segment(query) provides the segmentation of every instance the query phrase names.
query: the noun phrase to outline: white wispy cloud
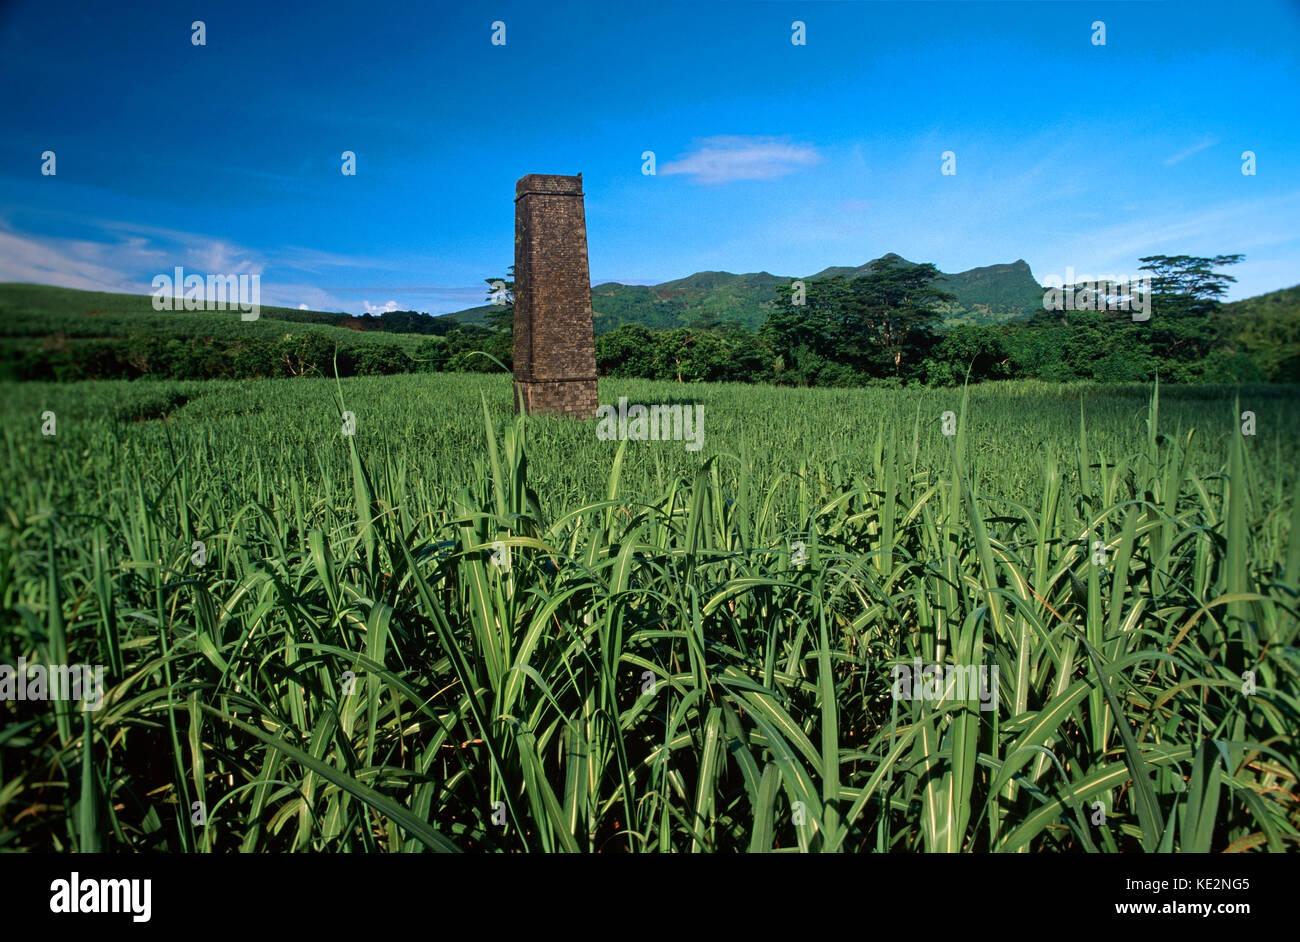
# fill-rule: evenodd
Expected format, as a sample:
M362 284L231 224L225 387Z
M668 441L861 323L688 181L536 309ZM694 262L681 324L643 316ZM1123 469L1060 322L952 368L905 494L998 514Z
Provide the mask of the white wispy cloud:
M697 140L692 151L657 168L658 175L686 175L703 183L717 184L743 180L762 180L778 178L819 163L822 159L816 148L775 137L722 135Z
M360 292L382 292L393 297L403 293L381 284L360 284L349 287L322 287L317 276L343 277L368 271L401 271L403 263L340 254L295 246L281 246L269 255L227 239L163 227L108 219L80 219L81 227L96 230L94 238L46 235L22 231L0 216L0 281L35 283L85 290L140 294L151 292L155 274L171 275L176 265L191 273L256 274L263 277L262 294L264 304L280 306L307 305L309 309L330 311L357 310ZM431 294L452 293L465 298L465 308L483 300L485 288L462 286ZM373 313L406 308L394 299L381 306L368 305ZM417 262L409 262L409 268L423 267Z
M1214 139L1208 139L1185 150L1170 156L1164 159L1164 164L1171 166L1179 163L1189 157L1220 142L1216 138Z
M1231 300L1290 286L1298 280L1291 259L1298 241L1292 220L1300 206L1300 190L1264 198L1229 200L1204 205L1190 214L1181 206L1170 206L1107 226L1046 241L1031 258L1035 275L1060 274L1068 264L1077 271L1135 273L1141 257L1159 254L1203 254L1239 252L1247 256L1242 265L1226 270L1239 279L1226 296Z
M369 314L382 314L397 311L399 307L396 301L391 300L380 306L374 306L367 300L363 300L365 312Z
M140 291L139 282L125 274L128 268L158 266L157 255L134 239L111 245L88 240L67 238L57 239L30 236L0 225L0 281L39 283L85 290L116 291Z
M198 272L233 274L261 274L266 266L257 253L224 240L165 230L145 236L129 225L100 226L104 239L85 239L24 233L0 220L0 280L40 283L87 290L135 292L150 291L154 274L171 272L176 265Z

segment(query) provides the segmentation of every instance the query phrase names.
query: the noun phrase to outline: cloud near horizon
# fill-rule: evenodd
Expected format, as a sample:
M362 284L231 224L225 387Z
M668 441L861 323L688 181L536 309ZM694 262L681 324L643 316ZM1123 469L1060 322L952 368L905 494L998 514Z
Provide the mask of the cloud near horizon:
M115 220L86 220L97 237L81 238L33 234L16 229L8 220L0 217L0 282L36 283L81 290L151 295L155 274L171 275L177 265L190 274L261 275L263 304L321 311L355 312L362 307L371 314L407 309L394 299L378 306L355 299L363 291L385 290L384 285L322 288L309 277L319 272L343 273L359 268L357 261L346 256L290 246L281 247L276 257L268 259L256 251L226 239L156 227L145 227ZM472 286L431 288L422 286L422 296L465 298L465 308L473 305L483 290ZM268 269L276 275L268 282Z

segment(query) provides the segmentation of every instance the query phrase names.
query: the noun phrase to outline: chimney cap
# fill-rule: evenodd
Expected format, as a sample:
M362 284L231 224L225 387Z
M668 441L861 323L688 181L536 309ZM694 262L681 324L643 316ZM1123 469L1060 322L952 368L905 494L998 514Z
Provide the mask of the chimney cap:
M516 198L531 193L553 195L571 195L582 196L582 175L578 174L573 176L538 174L527 174L518 180L516 186Z

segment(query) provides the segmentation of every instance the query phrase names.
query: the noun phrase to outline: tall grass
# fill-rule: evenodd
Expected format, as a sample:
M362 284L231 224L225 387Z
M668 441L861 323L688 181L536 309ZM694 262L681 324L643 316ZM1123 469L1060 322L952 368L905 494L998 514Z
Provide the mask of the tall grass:
M593 423L511 417L508 383L491 379L396 377L372 381L13 387L5 428L0 570L6 622L0 661L103 663L109 683L103 710L83 714L75 703L0 702L0 847L54 850L292 851L1197 851L1296 850L1299 822L1297 599L1300 571L1294 389L1164 390L1006 385L962 392L808 391L602 382L602 400L703 401L707 447L596 441ZM894 665L922 663L998 667L995 711L949 689L938 701L894 698ZM37 416L48 407L60 416L57 436L41 439ZM1260 434L1241 436L1239 413L1255 410ZM957 435L942 435L939 414L957 413ZM341 434L342 411L356 413L356 435Z

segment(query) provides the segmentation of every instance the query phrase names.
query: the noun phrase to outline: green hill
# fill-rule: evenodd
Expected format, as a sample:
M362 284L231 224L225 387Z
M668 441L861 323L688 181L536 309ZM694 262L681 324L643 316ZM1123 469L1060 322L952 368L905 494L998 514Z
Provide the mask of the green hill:
M132 378L149 375L179 379L302 374L305 370L331 374L336 352L341 373L389 373L407 370L419 345L438 338L364 330L349 315L262 306L257 320L243 321L240 311L154 311L152 296L95 292L41 285L0 282L0 379Z
M1027 318L1042 307L1044 289L1033 276L1029 266L1023 259L1012 263L980 267L946 277L940 281L940 287L954 294L957 298L944 307L945 325L1000 323L1019 318Z
M592 303L596 333L600 335L630 322L653 328L672 328L736 322L752 330L763 325L777 297L776 286L796 280L795 276L778 276L765 272L739 274L717 271L705 271L652 286L625 285L611 281L592 287ZM1043 288L1036 282L1027 263L1020 259L1012 263L983 267L944 276L939 285L957 297L942 307L945 325L1000 323L1030 315L1041 306ZM832 267L802 278L812 280L843 276L851 279L865 274L872 262L855 267ZM461 323L481 324L492 307L485 305L446 315ZM893 254L887 255L907 265L915 264Z
M152 296L88 291L51 286L19 283L0 283L0 338L29 337L83 339L115 337L134 332L144 332L157 337L226 339L283 335L308 328L336 340L393 342L399 335L359 330L347 314L262 306L257 320L245 321L238 310L214 311L158 311L153 309Z
M1043 289L1033 276L1028 263L1021 259L1012 263L980 267L956 274L945 274L935 283L943 290L955 295L955 299L938 307L944 315L944 325L1000 323L1033 315L1034 311L1041 308ZM837 277L852 279L866 275L874 261L854 268L831 267L809 277L809 281ZM880 260L891 259L905 266L917 265L890 252Z
M468 325L483 326L487 324L486 316L494 307L489 304L475 307L441 316Z
M1284 377L1291 381L1300 381L1300 284L1292 287L1222 305L1221 316L1227 319L1229 336L1236 352L1248 354L1257 361L1269 376Z

